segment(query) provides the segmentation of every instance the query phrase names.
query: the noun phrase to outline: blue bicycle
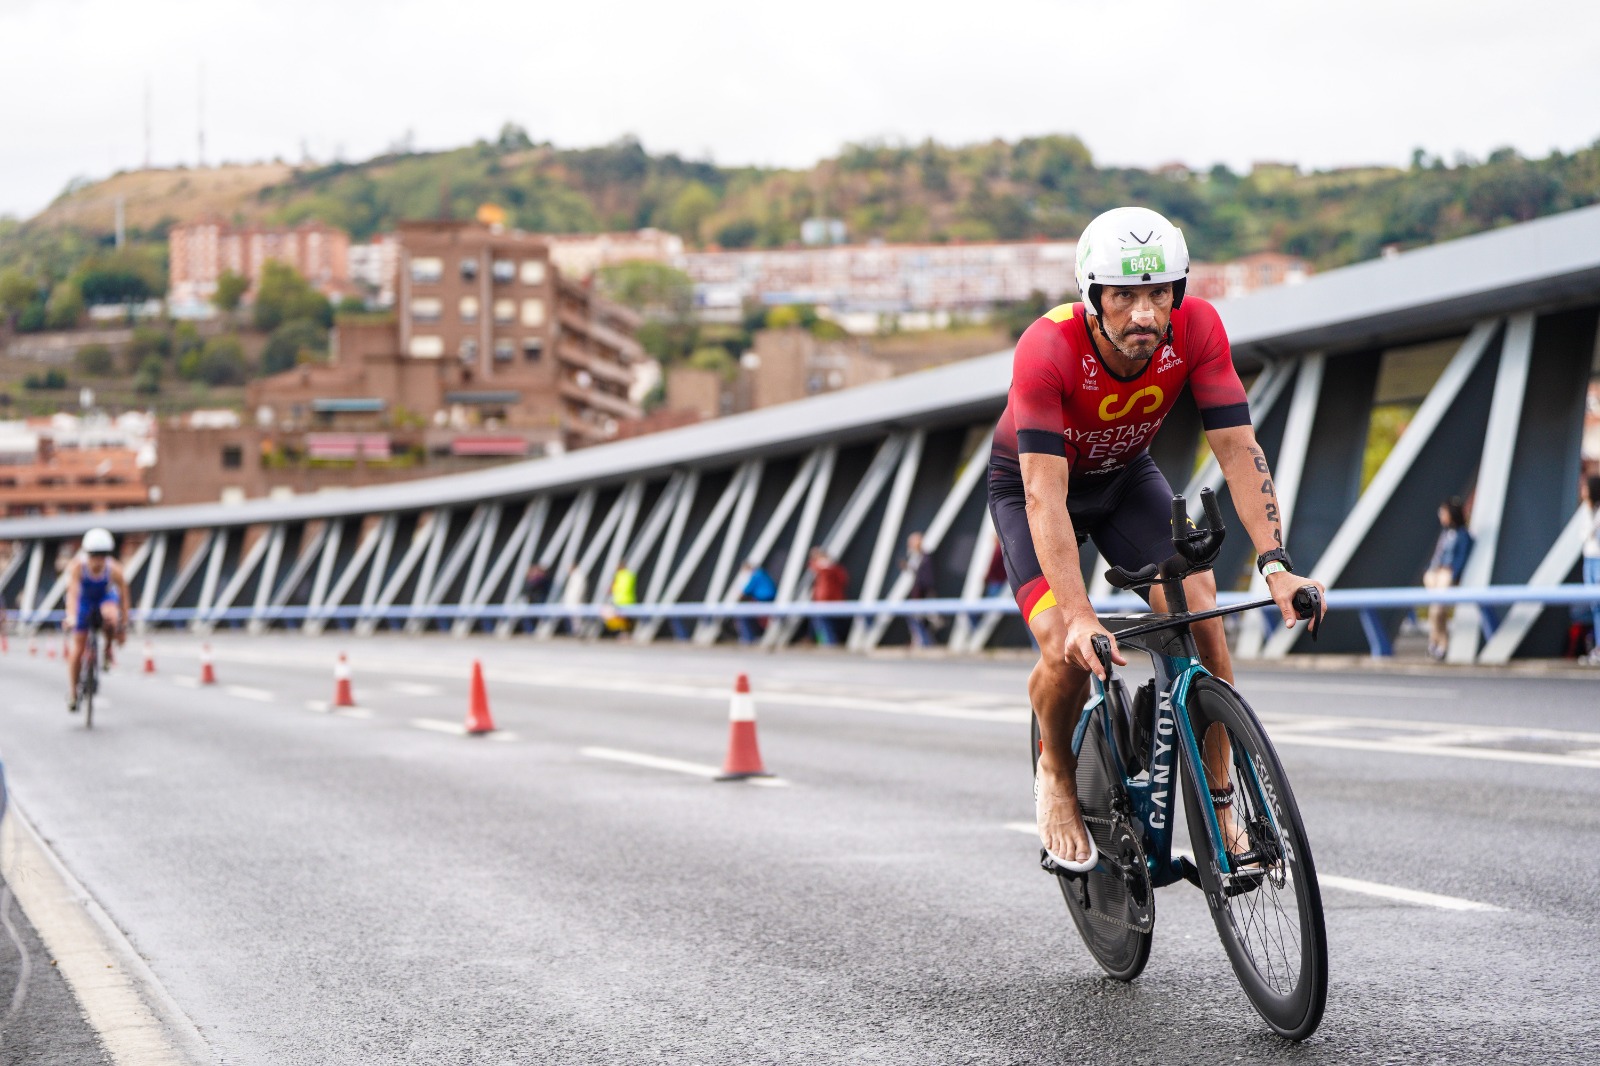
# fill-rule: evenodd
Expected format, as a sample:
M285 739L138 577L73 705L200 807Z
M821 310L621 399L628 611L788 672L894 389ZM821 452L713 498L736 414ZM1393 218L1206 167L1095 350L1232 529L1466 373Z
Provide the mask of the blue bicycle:
M1132 591L1160 584L1170 613L1102 617L1122 648L1137 648L1150 654L1155 675L1131 698L1112 666L1109 641L1098 637L1094 647L1109 680L1092 679L1092 692L1073 736L1077 790L1084 819L1099 851L1098 866L1083 875L1060 868L1041 850L1041 866L1056 877L1075 924L1095 960L1113 978L1131 982L1148 961L1155 920L1154 889L1185 880L1202 889L1224 948L1247 997L1274 1032L1298 1041L1314 1033L1324 1012L1328 981L1327 944L1320 893L1304 826L1283 768L1261 724L1238 691L1202 668L1189 626L1203 619L1272 606L1271 599L1191 613L1184 595L1183 578L1212 566L1226 530L1211 490L1201 495L1209 529L1195 529L1182 496L1173 497L1174 556L1134 574L1116 567L1106 575L1114 586ZM1180 788L1193 857L1173 851L1173 825ZM1300 618L1320 619L1320 594L1308 585L1294 597ZM1036 773L1041 743L1035 718L1032 751Z

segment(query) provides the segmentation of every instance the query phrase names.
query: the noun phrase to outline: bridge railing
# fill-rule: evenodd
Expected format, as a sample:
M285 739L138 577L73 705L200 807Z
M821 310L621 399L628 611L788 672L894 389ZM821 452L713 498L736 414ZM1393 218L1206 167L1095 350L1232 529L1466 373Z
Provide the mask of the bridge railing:
M360 605L332 607L280 606L262 612L247 606L219 610L175 607L129 612L132 623L143 628L209 626L239 626L262 621L293 627L312 619L336 625L364 622L400 627L417 620L442 623L460 621L489 623L554 620L590 625L615 618L664 621L677 639L689 639L690 631L682 623L715 620L786 619L923 618L945 616L970 620L1003 617L1017 609L1010 596L977 598L935 598L889 601L712 602L615 606L590 604L434 605L377 609ZM1498 609L1585 605L1600 601L1600 588L1580 585L1540 586L1516 585L1443 589L1403 588L1331 589L1326 596L1329 611L1359 611L1372 656L1385 657L1394 654L1385 628L1378 622L1378 610L1422 608L1434 604L1476 606L1487 638L1498 626ZM1147 607L1137 596L1124 593L1091 600L1100 613L1141 612ZM61 625L65 612L52 610L18 617L18 630L26 634ZM1220 606L1236 605L1253 599L1248 593L1224 592L1217 597ZM1272 625L1277 623L1277 611L1266 607Z

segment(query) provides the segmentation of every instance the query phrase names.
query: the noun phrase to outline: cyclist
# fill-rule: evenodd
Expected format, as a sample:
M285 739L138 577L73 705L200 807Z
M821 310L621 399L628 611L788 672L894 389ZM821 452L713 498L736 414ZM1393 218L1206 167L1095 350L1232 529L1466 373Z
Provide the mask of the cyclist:
M112 533L97 526L84 535L80 553L69 563L66 588L66 607L64 623L72 634L68 663L69 681L68 710L73 713L78 710L77 691L80 663L85 650L88 630L96 617L109 638L123 644L126 638L126 617L121 605L129 601L127 582L120 563L110 557L115 547ZM110 649L107 645L107 660L109 664Z
M1096 634L1111 639L1114 663L1125 664L1114 638L1096 618L1081 575L1078 544L1091 538L1107 562L1135 571L1171 555L1171 489L1146 449L1186 385L1198 406L1208 443L1217 459L1273 599L1292 628L1294 592L1309 581L1295 575L1284 547L1278 505L1268 464L1252 430L1247 401L1219 315L1208 302L1184 294L1190 259L1182 233L1158 213L1137 206L1108 210L1088 224L1077 248L1076 279L1083 303L1059 305L1034 322L1017 343L1008 403L995 431L989 471L989 502L1011 589L1042 653L1029 678L1029 694L1042 736L1036 815L1041 841L1057 864L1078 871L1092 869L1098 855L1078 809L1071 739L1078 712L1086 699L1089 674L1104 677L1090 644ZM1220 618L1192 627L1204 667L1231 684L1232 668ZM1246 851L1247 839L1231 813L1231 783L1212 790L1229 851ZM1208 731L1205 760L1211 782L1228 782L1229 749L1224 731ZM1193 612L1215 607L1215 580L1207 571L1185 579L1185 595ZM1166 609L1158 586L1148 591L1154 610Z

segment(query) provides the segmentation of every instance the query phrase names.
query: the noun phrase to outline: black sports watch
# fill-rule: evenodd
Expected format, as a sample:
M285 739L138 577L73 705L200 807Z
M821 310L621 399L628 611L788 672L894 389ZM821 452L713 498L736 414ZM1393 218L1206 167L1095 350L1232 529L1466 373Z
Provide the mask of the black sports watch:
M1279 547L1258 555L1256 562L1258 570L1264 573L1267 566L1272 563L1280 563L1285 570L1292 573L1294 569L1290 557L1285 548Z

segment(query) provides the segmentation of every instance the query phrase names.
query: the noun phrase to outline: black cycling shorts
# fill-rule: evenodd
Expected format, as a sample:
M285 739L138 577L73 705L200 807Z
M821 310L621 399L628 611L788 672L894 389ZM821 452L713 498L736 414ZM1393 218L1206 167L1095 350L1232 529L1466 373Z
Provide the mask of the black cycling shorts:
M1171 556L1171 488L1149 453L1144 452L1103 483L1087 490L1075 488L1068 494L1067 509L1080 544L1090 538L1106 562L1133 571ZM989 508L1000 543L1008 580L1024 619L1029 622L1057 602L1038 561L1027 517L1025 491L1016 473L992 465L989 472Z

